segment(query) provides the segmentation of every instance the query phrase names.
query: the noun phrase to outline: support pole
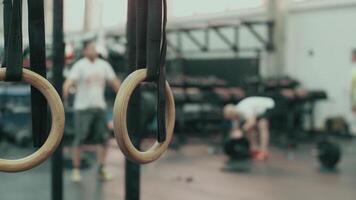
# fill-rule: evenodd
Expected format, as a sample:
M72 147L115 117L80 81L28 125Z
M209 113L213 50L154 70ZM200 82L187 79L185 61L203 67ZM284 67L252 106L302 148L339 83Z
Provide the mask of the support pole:
M267 66L270 68L265 72L267 76L278 76L283 75L286 71L285 67L286 63L285 59L286 57L286 40L287 34L288 10L288 1L284 0L269 0L267 5L269 18L275 22L274 26L273 38L275 46L275 51L269 52L268 57Z
M63 74L63 68L65 64L65 49L63 27L63 0L53 0L53 84L59 94L62 95L62 86L64 81ZM51 200L63 200L63 156L62 145L61 143L55 152L52 157L52 165L51 167L52 177Z
M128 10L127 33L127 65L129 66L130 72L136 70L136 59L137 61L136 52L137 45L136 36L136 4L138 0L128 0ZM125 162L125 200L140 200L140 165L137 164L126 159ZM141 89L137 88L131 97L131 101L128 108L129 112L128 117L128 129L129 133L133 133L130 136L131 140L136 147L139 148L140 138L139 134L141 133L140 127L140 115L137 113L140 113L140 90Z

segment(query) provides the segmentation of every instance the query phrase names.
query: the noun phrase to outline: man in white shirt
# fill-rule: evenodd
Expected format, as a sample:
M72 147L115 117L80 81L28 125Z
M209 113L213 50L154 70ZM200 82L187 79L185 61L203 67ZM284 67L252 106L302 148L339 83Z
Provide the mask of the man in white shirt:
M107 140L108 134L106 123L106 114L105 116L106 104L104 95L106 84L107 82L116 93L120 86L120 81L116 76L110 64L107 62L99 58L94 42L87 42L84 46L83 53L84 57L75 63L69 73L63 87L63 96L65 100L68 97L70 89L75 86L76 90L74 102L75 118L75 137L73 143L73 156L72 160L73 164L72 181L77 182L81 181L80 169L81 153L81 146L91 133L94 144L98 144L97 151L97 158L99 166L99 178L104 181L111 179L105 168L105 162L107 151L105 144Z
M257 160L266 160L268 157L269 130L269 122L267 116L266 117L267 110L274 108L275 104L274 100L270 98L266 97L247 97L239 102L237 105L229 104L224 107L223 113L225 118L232 121L232 125L231 138L239 138L243 136L244 132L249 139L251 145L251 153L253 158ZM257 132L259 135L259 144L258 144L256 136L253 134Z

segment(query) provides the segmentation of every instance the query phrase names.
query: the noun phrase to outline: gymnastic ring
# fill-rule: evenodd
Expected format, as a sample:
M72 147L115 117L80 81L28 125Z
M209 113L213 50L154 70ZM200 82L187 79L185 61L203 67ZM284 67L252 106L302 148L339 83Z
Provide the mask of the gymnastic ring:
M115 100L114 109L114 115L113 119L114 123L114 130L115 136L121 150L126 157L131 160L140 164L146 164L156 160L165 152L173 137L174 126L175 122L175 104L173 94L167 81L166 83L166 95L167 99L166 108L167 120L166 139L163 143L155 142L152 147L145 151L138 151L132 143L129 136L127 128L127 111L130 98L132 94L135 89L140 83L146 79L147 73L147 69L141 69L135 71L128 76L124 81L121 86Z
M27 69L23 69L22 77L24 81L30 84L36 88L44 95L48 102L49 106L51 110L52 123L50 132L48 137L42 147L32 154L26 157L19 159L10 160L4 159L0 159L0 171L7 172L18 172L28 170L37 166L46 160L53 153L60 143L62 138L63 134L65 119L64 110L62 102L58 94L53 86L46 79L39 75ZM0 68L0 81L5 80L6 68Z

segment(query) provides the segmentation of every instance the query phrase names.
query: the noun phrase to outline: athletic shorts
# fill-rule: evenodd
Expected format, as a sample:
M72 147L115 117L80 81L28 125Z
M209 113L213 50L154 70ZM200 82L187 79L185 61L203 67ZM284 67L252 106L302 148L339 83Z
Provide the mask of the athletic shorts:
M75 131L73 144L74 148L86 143L95 144L101 144L105 145L106 142L109 137L109 133L107 127L105 110L97 108L90 108L92 109L79 110L75 111L74 119L75 121Z

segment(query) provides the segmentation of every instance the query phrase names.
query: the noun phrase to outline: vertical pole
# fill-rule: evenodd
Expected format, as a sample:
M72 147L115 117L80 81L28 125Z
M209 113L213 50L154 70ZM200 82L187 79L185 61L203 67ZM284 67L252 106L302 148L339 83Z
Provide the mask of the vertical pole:
M84 33L90 31L100 31L102 27L102 15L103 1L101 0L85 0L84 20L83 29Z
M285 63L286 65L285 59L286 55L285 54L286 48L285 46L286 44L288 15L288 1L282 0L268 0L268 12L270 20L273 20L275 24L273 35L273 39L275 46L274 51L269 52L268 59L268 66L273 67L268 70L268 75L282 75L285 71Z
M137 47L136 34L136 4L137 0L128 0L128 10L127 33L127 63L131 72L136 70L136 59L137 61L136 52ZM133 94L130 101L128 109L128 129L129 133L131 133L130 137L134 145L138 148L140 142L140 138L139 134L141 133L140 127L140 91L138 87ZM125 200L140 200L140 165L137 164L126 159L125 164ZM136 125L139 124L139 126Z
M63 0L53 0L53 82L54 86L59 94L62 95L62 85L64 80L62 71L65 63L64 51L65 49L63 27ZM52 157L52 164L51 168L52 176L52 182L51 195L52 200L63 200L63 160L62 143L54 153Z
M86 32L91 30L92 28L92 24L93 24L90 20L94 18L90 15L93 14L93 1L91 0L86 0L85 3L84 18L83 31Z

